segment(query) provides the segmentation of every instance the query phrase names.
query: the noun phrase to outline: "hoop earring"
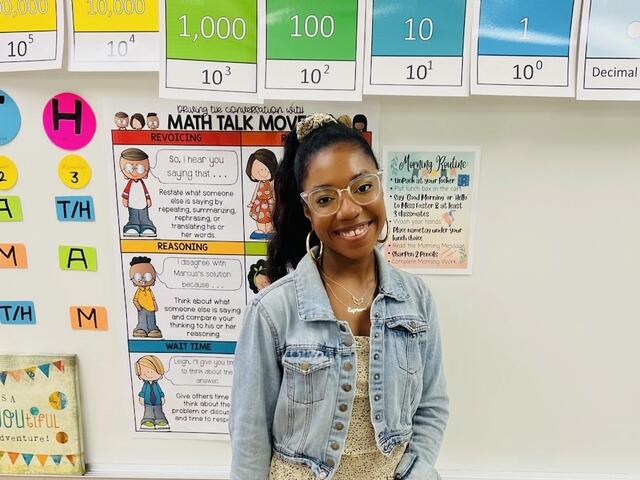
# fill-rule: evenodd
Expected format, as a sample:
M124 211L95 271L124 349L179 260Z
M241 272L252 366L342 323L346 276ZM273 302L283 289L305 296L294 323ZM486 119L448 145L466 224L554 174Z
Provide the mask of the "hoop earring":
M386 242L389 236L389 224L388 219L385 219L386 231L384 238L380 239L377 239L378 243L380 243L382 244Z
M306 238L306 250L309 256L316 262L322 257L323 253L323 245L322 241L319 240L319 245L320 247L319 252L317 257L314 255L311 249L310 242L311 235L314 231L312 229L308 234Z

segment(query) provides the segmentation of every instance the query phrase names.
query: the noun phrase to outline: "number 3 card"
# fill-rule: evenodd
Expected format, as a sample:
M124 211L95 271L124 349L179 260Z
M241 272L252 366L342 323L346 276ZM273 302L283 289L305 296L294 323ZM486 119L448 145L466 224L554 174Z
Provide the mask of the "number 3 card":
M367 27L364 84L364 94L401 95L468 95L469 90L468 73L469 69L468 38L472 13L471 0L373 0L367 3Z
M69 35L69 70L76 71L158 71L158 66L160 37L158 31L158 0L72 0L68 11Z
M237 0L220 2L207 0L160 0L162 45L160 80L160 96L167 98L244 102L257 102L257 64L258 48L257 25L258 21L257 0Z
M627 100L640 100L640 2L636 0L584 0L579 69L578 99Z
M479 0L476 5L472 44L472 61L471 94L546 96L571 97L575 95L578 27L581 0Z
M260 37L266 38L266 46L260 66L259 74L261 95L267 99L332 100L360 100L362 92L363 49L365 8L364 0L323 0L319 2L309 2L301 0L266 0L266 24Z
M64 22L62 0L1 0L0 5L0 72L51 69L60 68L62 62L63 30Z

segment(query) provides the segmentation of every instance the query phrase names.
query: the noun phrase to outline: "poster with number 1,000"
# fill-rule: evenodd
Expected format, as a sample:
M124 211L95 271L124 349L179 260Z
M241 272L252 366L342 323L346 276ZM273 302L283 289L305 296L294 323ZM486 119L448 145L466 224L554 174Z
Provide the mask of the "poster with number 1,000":
M260 42L257 35L258 5L257 0L235 0L231 2L212 2L208 0L160 0L161 31L163 35L160 78L160 97L240 102L257 102L257 61Z
M260 26L260 38L265 38L266 44L259 67L259 86L261 96L266 99L301 100L343 100L360 101L362 92L363 54L365 8L364 0L324 0L320 2L306 2L286 0L268 0L260 5L262 18L267 18Z

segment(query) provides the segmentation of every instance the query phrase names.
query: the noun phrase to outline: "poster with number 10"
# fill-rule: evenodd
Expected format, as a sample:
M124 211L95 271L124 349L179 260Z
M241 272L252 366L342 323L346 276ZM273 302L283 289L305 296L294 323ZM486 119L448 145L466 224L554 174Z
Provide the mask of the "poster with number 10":
M468 40L472 13L471 0L373 0L367 3L367 33L365 43L364 94L401 95L469 95L469 67Z
M266 0L260 3L267 21L262 24L260 37L267 39L259 67L259 84L261 96L266 99L280 99L357 101L361 99L362 89L365 0L323 0L319 2L310 2L295 0Z
M578 74L579 81L577 95L578 99L607 100L640 100L640 0L584 0L582 28Z
M160 39L158 29L158 0L71 0L68 5L69 45L69 71L158 71L158 66Z
M1 0L0 5L0 72L52 69L60 68L62 61L62 49L64 42L64 24L62 0Z
M581 0L477 0L473 27L471 94L545 96L570 97L575 95L578 32Z
M257 34L258 16L258 0L237 0L221 2L213 2L209 0L160 0L160 30L163 37L162 42L160 77L160 97L170 98L239 102L259 102L257 82L257 60L261 42Z

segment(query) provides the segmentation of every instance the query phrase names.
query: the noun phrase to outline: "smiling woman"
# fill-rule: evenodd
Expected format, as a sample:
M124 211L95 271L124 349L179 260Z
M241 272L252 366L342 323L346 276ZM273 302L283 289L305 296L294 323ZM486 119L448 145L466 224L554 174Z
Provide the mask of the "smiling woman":
M434 466L448 417L448 399L441 359L441 344L435 306L429 290L418 278L391 267L376 248L387 239L388 229L379 166L369 144L359 133L325 114L315 114L301 122L287 138L284 156L274 178L276 204L273 217L274 231L268 250L268 274L273 284L260 291L247 309L236 352L230 421L233 454L231 480L331 479L372 480L435 480L440 478Z

